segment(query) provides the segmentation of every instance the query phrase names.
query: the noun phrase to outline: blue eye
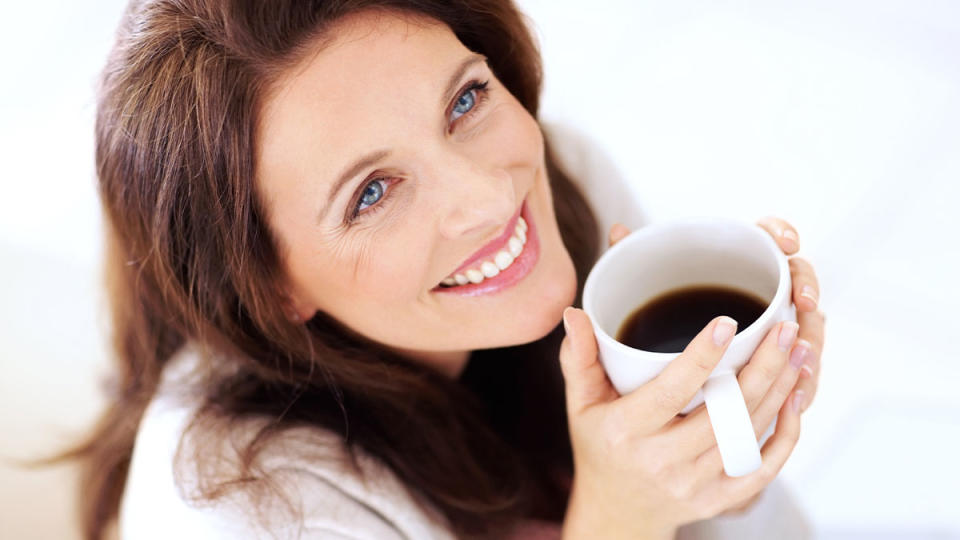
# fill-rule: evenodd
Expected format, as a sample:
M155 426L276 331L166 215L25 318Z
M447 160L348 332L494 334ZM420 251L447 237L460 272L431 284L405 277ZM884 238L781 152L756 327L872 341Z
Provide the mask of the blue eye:
M355 220L364 218L372 214L377 212L390 204L390 199L396 183L403 181L396 177L385 176L375 178L366 183L361 193L356 197L356 201L351 212L346 217L346 223L351 223Z
M461 117L473 111L481 101L486 92L489 81L481 83L473 81L460 95L454 104L451 110L451 122L455 122Z
M357 212L361 211L365 208L376 204L382 197L384 193L384 189L382 185L383 180L379 179L373 179L365 188L358 202L357 209L356 207Z
M476 102L475 89L469 89L461 95L454 105L452 112L455 115L454 120L459 117L469 112L474 106Z

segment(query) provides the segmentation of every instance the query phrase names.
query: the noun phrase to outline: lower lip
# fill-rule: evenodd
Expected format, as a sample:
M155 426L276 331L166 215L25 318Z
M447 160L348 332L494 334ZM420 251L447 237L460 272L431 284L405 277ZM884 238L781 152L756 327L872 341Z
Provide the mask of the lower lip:
M527 240L520 254L506 270L502 270L494 277L485 279L477 284L471 283L454 287L447 287L437 286L431 292L464 296L478 296L496 293L511 287L519 282L530 273L538 260L540 248L536 227L531 217L525 200L521 209L521 215L528 225Z

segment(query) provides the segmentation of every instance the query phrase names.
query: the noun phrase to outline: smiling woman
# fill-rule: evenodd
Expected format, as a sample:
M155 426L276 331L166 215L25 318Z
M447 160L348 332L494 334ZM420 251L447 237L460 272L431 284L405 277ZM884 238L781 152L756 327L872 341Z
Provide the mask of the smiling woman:
M258 537L290 530L322 537L501 537L531 521L562 522L573 470L558 360L561 311L573 302L598 252L596 222L581 193L557 166L536 119L541 74L539 56L521 15L509 1L346 1L261 3L147 0L130 3L103 76L98 101L96 157L102 202L109 227L108 272L118 370L111 405L89 440L69 454L85 459L85 536L99 539L118 515L124 537Z
M579 189L559 166L537 118L541 76L539 54L521 15L509 0L216 0L133 0L100 80L96 124L96 166L109 239L106 264L117 366L108 408L88 440L66 454L86 463L82 502L86 538L103 539L114 522L126 538L533 538L672 538L679 527L744 505L770 482L796 442L800 414L784 400L822 343L822 319L815 315L816 280L810 265L794 258L791 266L800 327L775 327L743 371L742 384L758 426L765 428L779 411L777 430L764 447L764 469L747 478L727 479L704 411L677 416L701 384L734 327L713 322L657 379L625 396L617 395L599 363L589 320L575 305L600 248L597 219ZM786 250L796 250L798 238L790 225L771 219L764 225ZM809 367L794 404L816 388L815 368ZM778 509L776 537L792 525ZM611 243L626 233L612 227Z

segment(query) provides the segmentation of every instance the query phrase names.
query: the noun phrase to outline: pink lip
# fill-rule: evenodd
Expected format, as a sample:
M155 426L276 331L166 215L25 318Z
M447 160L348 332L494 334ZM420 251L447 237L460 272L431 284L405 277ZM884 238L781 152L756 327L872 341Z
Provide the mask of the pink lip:
M531 272L538 260L540 251L538 232L525 203L521 207L521 212L528 226L526 242L521 253L506 270L501 271L492 278L487 278L477 284L471 283L453 287L436 286L430 291L438 293L472 297L494 293L508 288L518 283ZM492 243L501 242L497 245L498 250L514 230L511 226L508 230L508 235L501 240L496 240ZM510 222L515 225L516 217ZM475 257L470 260L475 261Z
M453 272L447 275L452 275L456 273L462 273L467 269L478 266L474 264L479 261L493 259L497 252L503 249L510 236L513 234L518 220L526 205L525 199L521 206L507 224L503 232L498 236L472 255Z

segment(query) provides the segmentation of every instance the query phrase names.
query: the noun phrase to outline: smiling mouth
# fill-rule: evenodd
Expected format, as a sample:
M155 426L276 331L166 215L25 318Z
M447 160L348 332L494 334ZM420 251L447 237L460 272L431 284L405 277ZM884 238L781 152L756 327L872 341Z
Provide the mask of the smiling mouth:
M493 256L474 263L468 268L450 275L441 282L440 287L453 287L470 283L478 284L486 279L495 277L502 271L508 269L522 252L527 240L528 225L523 218L519 217L513 231L509 236L506 243Z
M434 292L455 292L470 295L484 294L506 288L521 280L532 268L538 258L539 248L535 227L530 218L529 212L525 200L517 213L508 223L503 233L483 247L433 289Z

